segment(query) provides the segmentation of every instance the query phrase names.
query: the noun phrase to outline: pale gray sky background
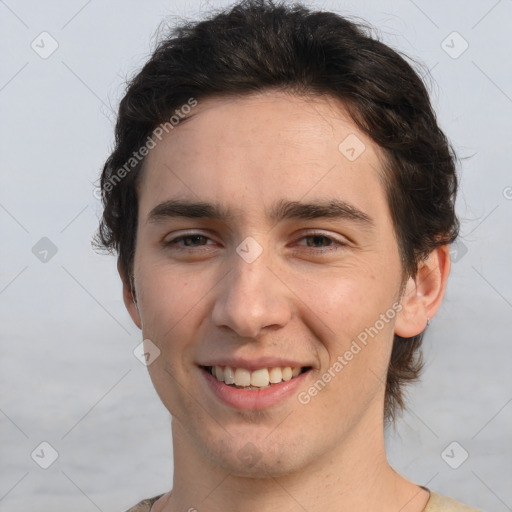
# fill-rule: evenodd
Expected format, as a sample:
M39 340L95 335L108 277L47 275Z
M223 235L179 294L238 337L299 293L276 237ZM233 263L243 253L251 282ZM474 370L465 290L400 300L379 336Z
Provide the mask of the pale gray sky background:
M101 210L93 188L113 140L114 112L124 91L124 80L144 63L154 46L156 29L165 16L196 17L209 9L205 1L72 0L68 1L0 0L0 169L0 226L2 238L0 277L0 511L81 512L122 511L143 498L166 491L171 487L172 457L169 416L152 387L145 368L132 353L142 338L124 308L114 258L93 253L90 243ZM457 207L462 220L462 234L444 303L425 337L425 354L428 365L421 383L410 389L410 408L394 432L388 432L389 457L396 469L418 483L488 511L512 511L512 271L512 175L510 154L512 129L511 0L442 0L348 1L309 1L311 5L364 19L377 27L385 41L431 68L433 101L441 124L463 161L460 171L462 187ZM209 4L217 7L231 3L216 1Z

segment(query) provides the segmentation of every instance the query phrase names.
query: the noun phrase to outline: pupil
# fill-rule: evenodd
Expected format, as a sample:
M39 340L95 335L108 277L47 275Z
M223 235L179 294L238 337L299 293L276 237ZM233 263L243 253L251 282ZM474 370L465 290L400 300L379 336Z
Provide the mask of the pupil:
M203 237L200 235L193 235L185 238L185 240L192 240L199 241L197 240ZM194 244L187 244L186 242L186 245L196 245Z
M316 246L318 245L322 245L321 241L326 239L325 238L323 235L313 235L312 238L314 241L314 245Z

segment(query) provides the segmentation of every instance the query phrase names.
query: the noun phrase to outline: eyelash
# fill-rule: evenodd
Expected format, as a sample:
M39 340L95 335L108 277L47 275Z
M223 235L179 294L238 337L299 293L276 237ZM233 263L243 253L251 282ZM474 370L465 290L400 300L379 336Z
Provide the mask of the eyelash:
M185 234L163 243L164 247L174 250L189 252L191 251L196 252L203 252L209 249L203 249L195 250L198 248L206 246L184 247L177 247L176 243L185 239L199 237L209 240L211 239L201 233L194 232ZM325 234L320 232L310 232L298 239L299 240L309 238L320 237L339 245L336 248L330 245L325 247L306 247L313 250L317 249L321 253L325 253L339 250L348 245L348 244Z

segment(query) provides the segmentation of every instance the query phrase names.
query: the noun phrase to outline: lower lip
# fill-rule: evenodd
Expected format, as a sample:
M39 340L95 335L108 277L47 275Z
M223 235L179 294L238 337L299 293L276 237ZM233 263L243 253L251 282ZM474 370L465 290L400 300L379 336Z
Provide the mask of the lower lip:
M251 410L260 410L269 408L283 401L287 398L296 393L298 388L310 372L310 370L302 373L288 381L285 381L260 390L245 390L232 387L220 381L203 368L200 368L207 384L216 397L226 404L236 409Z

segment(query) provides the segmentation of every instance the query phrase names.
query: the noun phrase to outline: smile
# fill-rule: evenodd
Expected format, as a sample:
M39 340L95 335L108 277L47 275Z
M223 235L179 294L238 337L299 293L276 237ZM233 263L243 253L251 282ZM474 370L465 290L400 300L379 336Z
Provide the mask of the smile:
M207 371L219 381L236 388L249 390L260 389L264 389L280 383L289 381L311 368L309 367L276 367L256 369L252 371L244 368L238 368L215 366L208 366L204 369Z
M208 394L231 408L242 410L261 410L284 404L287 399L297 394L304 385L305 381L311 374L312 366L287 366L279 367L275 366L250 369L231 366L200 366L202 376Z

